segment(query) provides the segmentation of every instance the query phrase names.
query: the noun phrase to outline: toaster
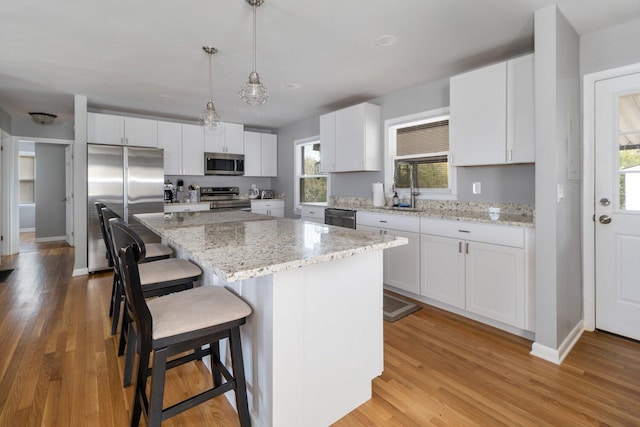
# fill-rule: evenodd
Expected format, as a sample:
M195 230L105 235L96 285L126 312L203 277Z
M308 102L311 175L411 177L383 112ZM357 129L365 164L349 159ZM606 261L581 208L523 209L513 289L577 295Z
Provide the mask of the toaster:
M274 191L272 190L260 190L260 198L263 199L273 199L274 197Z

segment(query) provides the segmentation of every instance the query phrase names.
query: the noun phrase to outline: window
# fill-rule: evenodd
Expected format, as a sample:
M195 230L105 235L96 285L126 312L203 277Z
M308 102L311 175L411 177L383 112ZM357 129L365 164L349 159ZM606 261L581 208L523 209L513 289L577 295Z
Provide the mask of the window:
M35 157L33 153L20 153L19 158L19 192L20 204L35 204Z
M448 110L437 110L407 117L386 121L388 145L386 167L386 175L387 188L391 190L395 181L396 192L400 193L408 191L410 187L412 169L414 186L420 193L419 198L454 198L455 169L449 166L449 121Z
M296 141L295 146L295 203L296 209L299 209L301 203L310 202L316 202L323 203L327 202L328 174L320 172L320 155L321 145L318 137L303 140Z

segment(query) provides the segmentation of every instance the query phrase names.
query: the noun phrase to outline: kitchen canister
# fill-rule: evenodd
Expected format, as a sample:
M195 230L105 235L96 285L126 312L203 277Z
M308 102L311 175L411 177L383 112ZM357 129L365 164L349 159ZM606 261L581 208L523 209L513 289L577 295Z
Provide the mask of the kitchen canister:
M383 207L385 202L384 199L384 195L383 184L380 182L375 182L377 183L373 183L373 188L372 186L373 194L373 206L376 207Z

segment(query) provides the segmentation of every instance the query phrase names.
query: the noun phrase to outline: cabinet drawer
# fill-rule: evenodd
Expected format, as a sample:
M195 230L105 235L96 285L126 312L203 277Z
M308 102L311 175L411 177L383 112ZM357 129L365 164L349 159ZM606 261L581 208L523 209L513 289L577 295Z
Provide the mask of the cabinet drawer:
M422 218L420 222L421 233L440 236L507 246L522 248L524 247L524 229L521 227L516 227L467 222L440 220L436 219Z
M266 200L251 200L251 210L262 209L284 209L284 200L279 200L270 199Z
M301 215L303 219L308 218L320 219L324 224L324 207L304 205L301 205Z
M210 203L178 203L174 204L165 204L164 209L164 213L185 212L206 211L210 211Z
M357 225L363 225L381 228L419 233L420 228L420 218L416 217L393 214L383 214L367 212L358 212L356 217Z

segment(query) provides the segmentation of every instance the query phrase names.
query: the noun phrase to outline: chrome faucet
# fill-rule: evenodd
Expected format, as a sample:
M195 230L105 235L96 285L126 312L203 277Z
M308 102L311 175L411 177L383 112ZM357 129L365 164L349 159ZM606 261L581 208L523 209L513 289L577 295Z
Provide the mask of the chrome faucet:
M415 171L414 169L414 165L408 162L399 161L396 164L394 172L393 189L395 191L397 180L397 176L398 170L401 165L407 166L409 170L409 174L411 202L410 207L415 209L415 202L416 196L420 194L417 190L415 185L414 176Z

